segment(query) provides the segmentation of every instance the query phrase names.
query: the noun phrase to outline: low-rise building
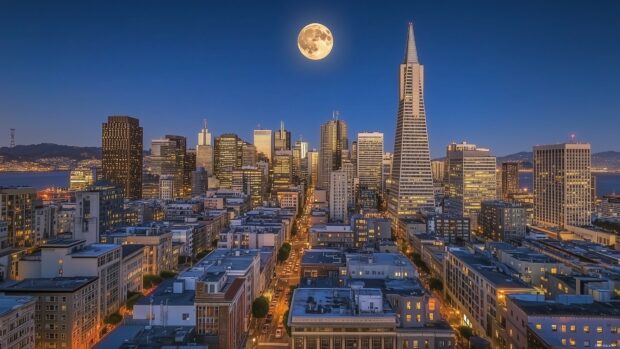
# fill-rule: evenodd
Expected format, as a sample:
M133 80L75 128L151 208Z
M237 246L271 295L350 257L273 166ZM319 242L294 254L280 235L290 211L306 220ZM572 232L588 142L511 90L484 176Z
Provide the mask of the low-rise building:
M133 312L133 320L148 320L150 326L194 326L196 322L195 291L186 289L184 280L165 280L148 297L143 297L134 305Z
M519 203L511 201L495 200L483 201L481 204L481 210L479 220L483 235L492 240L497 241L503 241L520 240L524 238L526 230L527 220L527 216L525 207Z
M512 295L507 297L506 329L508 348L599 348L616 347L620 345L620 308L617 304L596 302L589 296L561 296L554 300L544 300L542 296L532 295Z
M92 348L99 338L99 332L102 322L98 317L97 303L98 293L97 277L57 277L53 278L35 278L26 280L1 288L0 291L9 296L31 296L36 298L35 318L36 348L62 348L75 349Z
M470 222L470 218L452 214L440 214L427 217L427 231L446 243L447 244L455 244L469 241L471 231Z
M311 248L328 248L351 249L355 247L355 241L354 232L350 225L334 224L328 224L326 225L315 225L310 228L309 233L309 243Z
M346 271L346 275L352 279L383 279L387 278L396 279L404 279L417 278L418 274L415 267L408 258L401 253L352 253L346 255L347 262Z
M122 246L121 279L121 294L126 294L129 292L142 292L143 288L143 282L144 246L137 244L127 244Z
M0 348L18 349L35 349L35 308L36 298L28 296L0 296Z
M301 258L300 267L300 275L303 277L313 277L311 278L325 277L333 279L338 279L344 271L346 274L346 257L343 251L333 249L310 249L305 250Z
M503 342L505 327L505 321L501 318L500 311L506 307L506 296L515 293L535 293L535 290L517 278L500 272L497 265L491 260L479 254L470 253L457 248L449 248L445 259L444 286L446 296L461 315L461 324L471 327L477 335L493 341L494 346L504 348L507 344Z

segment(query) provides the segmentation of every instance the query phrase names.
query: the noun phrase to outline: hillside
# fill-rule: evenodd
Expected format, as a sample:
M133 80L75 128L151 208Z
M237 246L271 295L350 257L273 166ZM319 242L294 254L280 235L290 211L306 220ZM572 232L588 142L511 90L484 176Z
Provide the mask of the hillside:
M2 157L8 161L12 160L21 161L36 161L40 159L47 158L63 157L75 160L98 159L101 157L101 149L97 147L85 147L62 145L47 143L40 143L42 144L30 145L19 145L12 148L6 147L0 148L0 157Z

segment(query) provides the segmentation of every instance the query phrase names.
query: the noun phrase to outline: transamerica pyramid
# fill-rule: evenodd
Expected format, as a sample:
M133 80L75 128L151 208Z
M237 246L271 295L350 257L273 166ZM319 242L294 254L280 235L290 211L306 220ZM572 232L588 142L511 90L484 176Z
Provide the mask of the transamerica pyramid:
M413 24L409 23L407 41L404 60L400 65L399 74L399 88L398 109L394 149L392 168L388 196L388 209L394 224L398 225L398 218L413 215L420 212L434 211L434 202L433 185L426 118L424 102L424 67L419 62L413 30Z

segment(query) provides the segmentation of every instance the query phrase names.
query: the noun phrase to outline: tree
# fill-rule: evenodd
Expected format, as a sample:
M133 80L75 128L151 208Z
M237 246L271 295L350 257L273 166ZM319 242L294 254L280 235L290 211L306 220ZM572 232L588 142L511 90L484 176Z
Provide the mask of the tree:
M284 321L283 322L284 326L288 336L290 337L291 335L291 330L288 324L288 320L290 308L286 310L283 316Z
M269 310L269 302L267 298L263 296L259 296L261 297L256 298L253 303L252 306L252 313L254 317L259 318L264 318L267 314Z
M151 274L145 274L143 277L143 288L148 289L157 285L162 282L162 278L160 276Z
M177 274L171 271L161 271L159 275L161 278L166 279L174 278Z
M443 289L443 285L441 280L437 278L432 277L429 281L429 287L431 291L442 291Z
M104 323L114 325L118 324L122 319L122 316L117 312L116 312L109 315L104 319Z
M284 243L280 248L278 251L277 258L278 262L281 263L287 260L289 256L291 248L291 245L288 243Z
M472 328L471 328L467 326L460 326L458 329L460 335L464 338L469 341L469 340L473 335L473 333Z

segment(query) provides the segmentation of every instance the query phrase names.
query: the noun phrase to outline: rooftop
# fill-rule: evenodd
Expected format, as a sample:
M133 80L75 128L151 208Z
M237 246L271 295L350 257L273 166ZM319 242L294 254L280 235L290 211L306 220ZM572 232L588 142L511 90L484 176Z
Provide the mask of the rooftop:
M125 245L121 245L122 249L122 258L124 258L133 254L137 252L138 251L143 250L144 246L145 245L137 244L123 244Z
M100 256L117 249L121 249L120 245L110 244L92 244L84 247L84 248L71 253L71 256L75 258L89 258L96 257Z
M184 290L184 292L176 293L173 292L173 284L175 280L169 279L162 282L150 296L141 298L136 304L139 305L147 305L151 304L151 299L153 305L158 305L162 304L167 305L194 305L195 291L191 290Z
M599 316L603 317L606 316L620 317L620 306L616 303L603 303L599 302L585 303L567 304L550 301L535 301L516 299L511 300L522 309L526 314L531 315L558 316L584 317Z
M313 225L310 229L311 232L331 232L335 233L342 232L348 233L346 232L353 232L351 225L331 224L326 225L322 224L318 224L320 225Z
M51 239L53 240L49 240L44 244L40 247L42 248L55 248L70 247L85 243L85 240L69 239Z
M4 316L12 311L21 307L31 302L35 303L35 298L28 296L0 296L0 316Z
M496 265L490 260L478 254L473 254L459 250L452 250L451 253L460 260L471 268L479 273L496 287L507 288L528 288L530 287L518 279L517 279L497 271Z
M304 251L301 260L301 264L340 264L345 265L346 260L345 258L345 254L339 250L331 249L309 249Z
M291 318L296 317L310 318L315 321L325 321L326 318L355 318L372 317L373 321L395 324L395 315L388 306L387 309L381 312L362 312L358 311L354 301L354 294L352 288L299 288L294 291L291 303ZM382 296L381 290L377 289L360 289L359 293L374 296Z
M14 283L0 289L0 291L9 293L14 292L74 292L83 287L95 281L98 277L56 277L54 278L33 278Z

